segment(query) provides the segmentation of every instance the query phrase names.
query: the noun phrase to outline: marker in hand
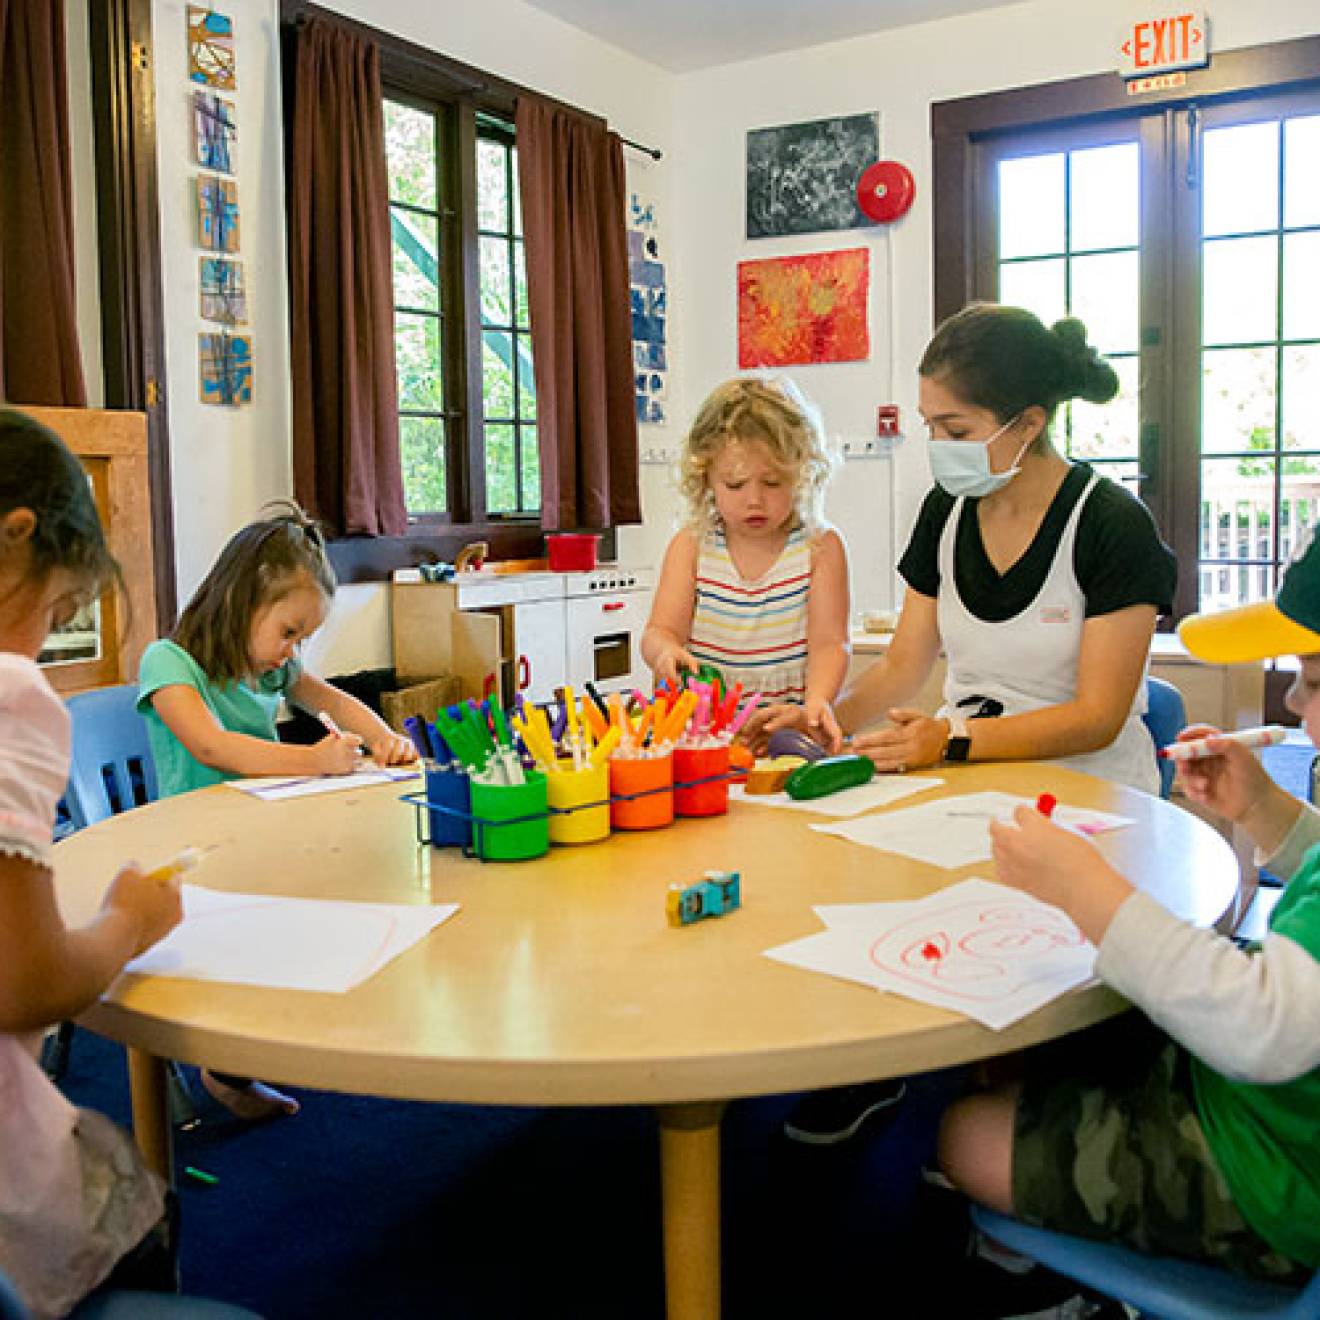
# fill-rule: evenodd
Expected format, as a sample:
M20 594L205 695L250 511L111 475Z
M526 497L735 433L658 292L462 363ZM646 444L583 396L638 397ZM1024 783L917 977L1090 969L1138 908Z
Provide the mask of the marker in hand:
M346 736L331 715L325 711L319 711L317 717L331 735L342 738ZM360 754L365 754L365 748L359 743L356 749Z
M1286 731L1282 726L1273 725L1214 735L1216 740L1232 742L1247 748L1259 748L1282 743L1286 737ZM1219 751L1211 746L1212 739L1204 738L1173 743L1159 749L1158 756L1175 761L1195 760L1217 755Z
M1047 792L1039 795L1035 805L1036 810L1047 819L1051 817L1054 810L1057 804L1057 799L1051 794Z
M186 847L171 859L147 873L146 878L163 882L171 881L184 872L195 868L200 862L203 851L195 847Z

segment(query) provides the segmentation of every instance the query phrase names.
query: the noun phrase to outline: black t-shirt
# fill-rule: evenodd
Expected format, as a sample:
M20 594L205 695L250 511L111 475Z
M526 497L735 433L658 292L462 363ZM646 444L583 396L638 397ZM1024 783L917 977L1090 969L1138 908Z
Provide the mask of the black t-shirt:
M1097 617L1139 604L1153 605L1160 614L1170 613L1176 580L1176 558L1159 536L1149 511L1135 496L1103 476L1082 509L1075 542L1074 569L1086 602L1085 617ZM968 611L985 622L1001 622L1017 615L1031 603L1043 586L1068 519L1092 476L1090 465L1075 463L1054 497L1030 546L1002 577L986 553L980 532L976 499L965 499L955 536L955 573L958 592ZM898 570L912 589L931 597L937 596L940 583L938 551L941 535L956 499L937 486L927 494Z

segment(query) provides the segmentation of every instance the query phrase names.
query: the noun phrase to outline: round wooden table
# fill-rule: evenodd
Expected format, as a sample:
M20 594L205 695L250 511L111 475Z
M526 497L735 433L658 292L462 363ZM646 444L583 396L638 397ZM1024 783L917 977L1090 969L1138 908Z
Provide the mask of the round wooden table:
M723 1104L732 1098L797 1091L928 1070L1010 1052L1092 1024L1123 1009L1123 1000L1099 985L1075 990L1002 1033L963 1017L765 958L762 951L821 929L812 904L915 898L972 874L994 878L991 862L948 871L807 829L825 817L735 803L729 815L552 851L533 863L488 864L416 843L412 808L399 800L401 785L388 785L269 803L222 786L159 802L92 826L56 847L57 887L66 920L86 920L123 859L156 865L187 845L213 847L191 879L210 888L291 896L404 903L458 902L461 910L425 940L347 996L125 976L81 1020L129 1049L135 1128L149 1160L168 1172L171 1142L162 1061L174 1059L280 1083L413 1100L502 1104L656 1106L660 1122L667 1300L670 1316L708 1319L719 1314L719 1125ZM1239 867L1229 846L1208 824L1166 802L1052 766L1021 763L940 768L944 787L905 801L992 788L1031 797L1047 789L1062 803L1120 812L1136 824L1098 837L1098 847L1136 883L1175 912L1202 926L1216 923L1235 901ZM665 896L670 882L690 883L710 868L742 873L742 910L676 930L666 923Z

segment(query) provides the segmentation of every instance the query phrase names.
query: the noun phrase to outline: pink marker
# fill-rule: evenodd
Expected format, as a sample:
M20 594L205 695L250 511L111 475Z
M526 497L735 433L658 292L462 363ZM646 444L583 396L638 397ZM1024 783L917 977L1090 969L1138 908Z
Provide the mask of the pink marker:
M1286 729L1277 725L1272 725L1219 734L1214 739L1235 743L1247 748L1259 748L1283 743L1287 735ZM1211 744L1211 739L1204 738L1173 743L1159 750L1158 755L1163 758L1175 761L1182 761L1200 759L1219 754Z
M752 693L739 712L728 727L729 737L735 737L760 703L761 699L761 693Z

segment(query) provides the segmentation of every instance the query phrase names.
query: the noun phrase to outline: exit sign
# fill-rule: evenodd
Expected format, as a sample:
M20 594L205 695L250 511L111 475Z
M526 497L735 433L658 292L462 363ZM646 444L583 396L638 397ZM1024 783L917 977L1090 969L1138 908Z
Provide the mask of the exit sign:
M1119 74L1125 78L1142 78L1173 71L1207 65L1209 61L1209 32L1207 15L1201 11L1184 11L1162 16L1135 21L1126 29L1120 45Z

